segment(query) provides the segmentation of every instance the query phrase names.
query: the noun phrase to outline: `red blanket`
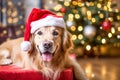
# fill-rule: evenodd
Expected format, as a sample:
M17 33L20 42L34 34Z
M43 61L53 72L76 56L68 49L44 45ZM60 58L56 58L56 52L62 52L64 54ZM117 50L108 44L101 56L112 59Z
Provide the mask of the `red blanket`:
M30 70L26 70L15 66L14 65L10 65L8 66L0 66L0 80L44 80L44 79L41 73L34 71ZM73 80L73 75L71 67L70 69L65 70L61 73L60 78L59 80Z

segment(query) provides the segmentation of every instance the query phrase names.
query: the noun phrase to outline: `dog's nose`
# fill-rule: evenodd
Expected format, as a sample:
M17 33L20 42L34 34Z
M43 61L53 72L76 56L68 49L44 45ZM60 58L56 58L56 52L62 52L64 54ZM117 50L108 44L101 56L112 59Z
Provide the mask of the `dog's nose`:
M43 45L45 49L48 49L52 47L53 43L51 42L44 42Z

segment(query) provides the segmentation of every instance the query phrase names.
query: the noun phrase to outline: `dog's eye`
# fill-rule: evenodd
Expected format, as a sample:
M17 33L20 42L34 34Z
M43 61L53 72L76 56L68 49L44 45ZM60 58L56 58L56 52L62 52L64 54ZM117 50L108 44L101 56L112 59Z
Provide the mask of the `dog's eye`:
M42 32L40 31L36 34L41 35L42 35Z
M58 32L57 31L53 31L52 35L53 34L55 36L59 35L58 34Z

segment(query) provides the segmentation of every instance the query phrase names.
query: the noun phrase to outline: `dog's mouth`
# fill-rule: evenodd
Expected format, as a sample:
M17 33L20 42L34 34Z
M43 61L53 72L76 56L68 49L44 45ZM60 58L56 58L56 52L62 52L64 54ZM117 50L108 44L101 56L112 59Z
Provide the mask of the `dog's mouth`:
M37 45L39 52L42 57L43 61L47 62L51 61L54 55L57 50L58 45L56 48L54 52L52 53L49 51L41 52L38 45Z
M48 52L45 52L41 54L43 61L49 62L50 61L51 61L54 53L51 53L47 51Z

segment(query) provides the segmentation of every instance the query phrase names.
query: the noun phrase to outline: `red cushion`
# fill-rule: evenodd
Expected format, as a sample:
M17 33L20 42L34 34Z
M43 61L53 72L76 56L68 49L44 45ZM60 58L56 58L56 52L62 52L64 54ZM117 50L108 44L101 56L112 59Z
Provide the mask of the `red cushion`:
M44 80L41 73L34 71L30 70L26 70L15 66L14 65L11 65L7 66L0 66L0 80ZM61 73L60 78L59 80L73 80L73 76L72 69L70 68L65 70Z

